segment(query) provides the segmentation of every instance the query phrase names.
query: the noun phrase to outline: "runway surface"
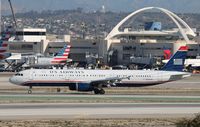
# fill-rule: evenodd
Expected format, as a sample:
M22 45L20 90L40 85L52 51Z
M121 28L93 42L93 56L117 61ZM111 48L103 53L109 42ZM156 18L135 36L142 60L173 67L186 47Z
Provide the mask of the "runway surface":
M184 103L161 103L163 104L155 103L139 103L135 104L121 103L110 104L102 103L98 104L76 103L67 104L63 103L54 104L50 103L46 103L40 104L42 103L35 104L25 103L23 104L1 104L0 107L0 119L2 120L13 119L65 119L88 118L141 118L139 117L145 118L156 117L154 118L167 117L173 117L177 116L182 117L187 116L191 116L195 114L200 112L200 103L192 103L188 104Z

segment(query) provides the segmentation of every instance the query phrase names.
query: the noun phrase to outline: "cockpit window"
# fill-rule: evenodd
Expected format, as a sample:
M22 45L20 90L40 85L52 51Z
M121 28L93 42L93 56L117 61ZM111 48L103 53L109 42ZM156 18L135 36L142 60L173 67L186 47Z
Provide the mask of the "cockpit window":
M24 75L20 73L16 73L18 74L15 74L15 76L22 76Z
M18 76L19 74L20 73L16 73L15 76Z

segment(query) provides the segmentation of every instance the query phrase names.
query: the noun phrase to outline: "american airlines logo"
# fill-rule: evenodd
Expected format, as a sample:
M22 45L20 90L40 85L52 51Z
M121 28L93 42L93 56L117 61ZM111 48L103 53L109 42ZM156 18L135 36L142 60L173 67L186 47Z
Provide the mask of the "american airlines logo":
M183 59L174 59L174 65L183 65Z

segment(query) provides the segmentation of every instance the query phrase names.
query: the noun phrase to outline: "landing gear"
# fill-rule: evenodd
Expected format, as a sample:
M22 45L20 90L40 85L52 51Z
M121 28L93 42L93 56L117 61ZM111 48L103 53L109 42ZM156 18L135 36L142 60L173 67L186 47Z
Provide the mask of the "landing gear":
M105 90L104 89L100 89L100 94L105 94Z
M94 88L94 93L97 94L101 94L101 95L105 94L105 90L101 88L102 89L96 88Z
M32 94L32 86L29 86L28 93L28 94Z
M61 91L61 89L59 88L57 88L57 93L60 93Z
M95 88L94 91L95 94L99 94L99 89L97 88Z

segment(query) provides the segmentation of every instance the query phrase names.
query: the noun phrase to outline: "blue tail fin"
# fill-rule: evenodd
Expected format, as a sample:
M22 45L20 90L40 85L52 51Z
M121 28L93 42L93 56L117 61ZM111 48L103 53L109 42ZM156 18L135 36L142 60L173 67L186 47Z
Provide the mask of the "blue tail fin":
M188 48L187 46L181 46L179 49L170 59L163 67L161 70L170 71L182 71L184 67L185 59L187 54Z

